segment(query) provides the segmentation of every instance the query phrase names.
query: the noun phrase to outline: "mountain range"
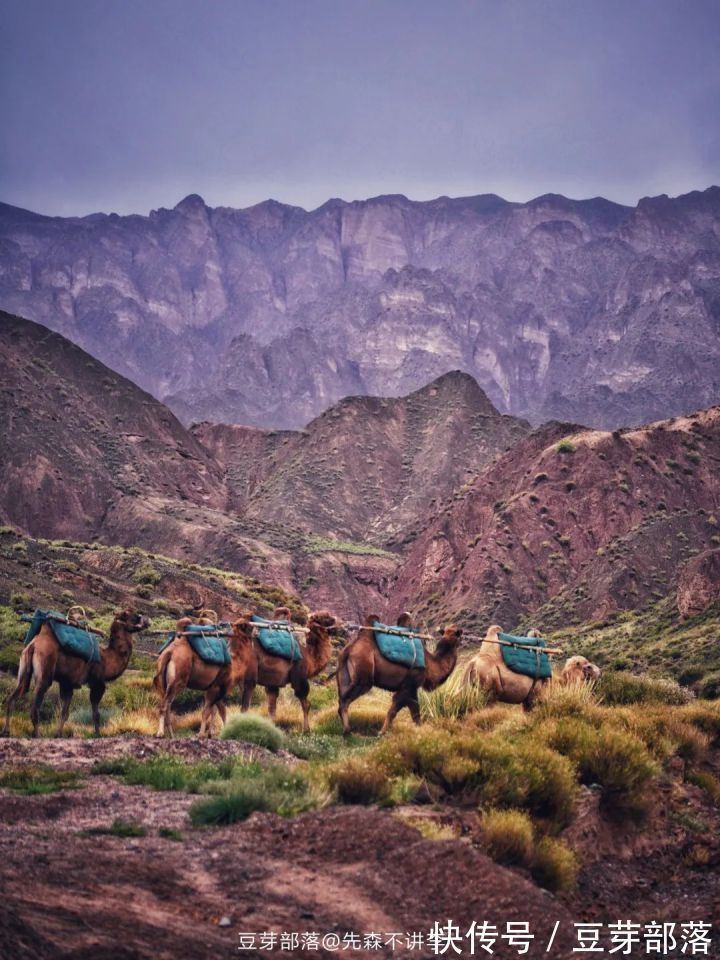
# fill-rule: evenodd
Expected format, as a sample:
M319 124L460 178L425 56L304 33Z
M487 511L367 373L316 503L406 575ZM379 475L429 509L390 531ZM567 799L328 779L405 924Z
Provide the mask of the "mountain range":
M296 430L347 395L404 396L453 369L471 374L497 409L537 424L556 417L602 428L629 426L691 411L720 401L720 187L673 197L644 198L634 208L599 199L577 201L550 194L525 203L511 203L493 195L415 202L396 195L349 203L334 198L312 212L270 200L247 209L210 208L196 195L146 216L48 217L0 204L0 307L56 330L166 404L187 424L201 420Z
M386 616L408 607L423 624L438 625L453 618L476 629L493 620L509 625L538 616L546 627L600 620L624 610L641 610L672 595L683 581L683 609L691 611L717 594L711 578L720 550L720 406L631 429L599 430L554 420L534 430L527 421L499 413L472 377L460 371L450 372L402 398L347 397L297 431L203 423L187 429L166 406L59 335L29 321L0 312L0 344L5 362L0 405L4 426L0 450L0 520L28 536L141 548L180 561L188 571L200 562L267 583L353 619L371 609Z

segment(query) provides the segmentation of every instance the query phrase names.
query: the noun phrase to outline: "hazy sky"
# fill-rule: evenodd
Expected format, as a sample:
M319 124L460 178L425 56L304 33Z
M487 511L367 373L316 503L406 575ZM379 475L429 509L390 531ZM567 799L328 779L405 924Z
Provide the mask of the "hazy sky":
M682 192L720 182L720 0L201 0L2 0L0 7L0 199L47 214L85 214L96 210L146 213L196 191L211 205L247 206L269 197L311 208L336 195L351 200L396 191L416 199L490 192L518 201L551 191L578 197L601 195L632 204L642 195Z

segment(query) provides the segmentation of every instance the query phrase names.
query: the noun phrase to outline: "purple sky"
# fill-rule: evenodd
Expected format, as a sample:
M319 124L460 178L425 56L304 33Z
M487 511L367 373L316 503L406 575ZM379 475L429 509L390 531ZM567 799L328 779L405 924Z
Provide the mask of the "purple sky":
M311 208L336 195L349 200L399 191L415 199L490 192L518 201L551 191L577 197L601 195L627 203L661 191L673 195L720 182L720 0L202 0L3 0L0 10L0 199L44 213L137 212L174 204L190 191L200 193L210 205L247 206L269 197Z

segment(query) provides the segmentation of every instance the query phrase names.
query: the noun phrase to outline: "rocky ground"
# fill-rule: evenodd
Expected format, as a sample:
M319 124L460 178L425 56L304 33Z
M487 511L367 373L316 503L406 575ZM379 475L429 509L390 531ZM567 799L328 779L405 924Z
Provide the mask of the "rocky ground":
M670 921L706 920L720 926L720 846L717 811L710 815L700 791L688 793L686 818L704 816L708 829L699 842L662 813L680 781L669 778L651 819L640 833L627 826L621 830L600 822L593 790L584 790L572 840L585 856L577 892L557 898L539 888L522 872L497 866L478 849L471 813L438 814L426 807L422 815L447 820L458 834L457 839L427 840L403 819L406 811L335 806L289 819L257 812L245 822L226 827L192 828L187 814L195 796L128 785L110 776L88 776L94 762L128 756L143 760L162 750L186 759L216 759L241 752L260 757L264 751L235 743L186 739L160 745L152 738L128 737L95 740L0 740L1 768L40 764L80 773L78 786L42 796L24 796L0 789L0 919L5 957L53 960L120 960L273 955L259 944L242 951L240 933L274 932L278 937L275 953L288 956L433 957L432 946L411 950L403 939L408 932L428 933L434 921L453 921L464 935L473 920L497 924L502 934L508 921L526 921L537 936L527 956L571 957L576 940L572 922L584 920L607 923L622 919ZM395 949L337 949L347 932L403 935ZM118 819L142 825L147 834L129 837L88 833ZM318 950L281 945L280 933L320 933ZM517 955L505 942L494 949L498 957ZM544 950L557 921L560 925L549 953Z

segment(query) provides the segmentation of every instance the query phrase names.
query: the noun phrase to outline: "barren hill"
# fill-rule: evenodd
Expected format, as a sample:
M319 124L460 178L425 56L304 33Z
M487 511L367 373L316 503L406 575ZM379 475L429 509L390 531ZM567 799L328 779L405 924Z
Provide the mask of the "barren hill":
M45 217L0 204L0 306L57 330L170 405L185 422L204 420L296 429L346 395L403 396L454 368L471 373L499 410L540 422L553 416L611 428L686 412L720 401L720 187L673 198L653 196L629 208L599 198L577 201L550 194L525 203L509 203L494 195L416 202L397 195L349 203L332 199L312 212L270 201L246 209L210 208L196 195L146 216Z
M434 622L453 617L483 625L494 620L510 625L535 614L544 625L562 626L605 617L613 611L640 608L675 591L679 566L691 557L720 543L720 406L631 431L602 432L553 422L529 435L480 474L470 489L443 507L408 550L393 589L401 603L415 603L415 609Z
M233 426L201 424L191 432L226 468L233 507L245 517L286 524L320 536L395 546L408 541L435 505L450 496L494 458L528 433L529 424L497 412L471 376L456 371L403 398L348 397L326 411L300 432L273 432Z

